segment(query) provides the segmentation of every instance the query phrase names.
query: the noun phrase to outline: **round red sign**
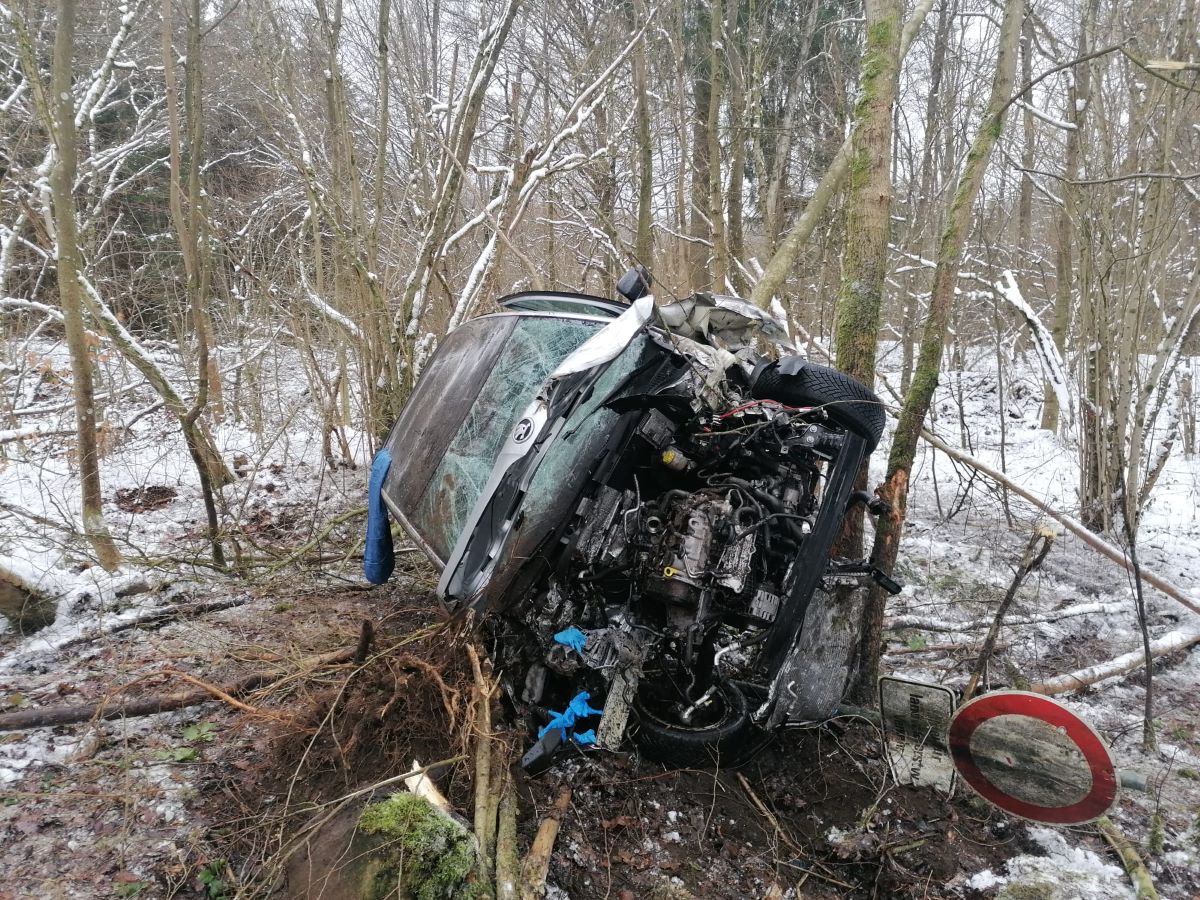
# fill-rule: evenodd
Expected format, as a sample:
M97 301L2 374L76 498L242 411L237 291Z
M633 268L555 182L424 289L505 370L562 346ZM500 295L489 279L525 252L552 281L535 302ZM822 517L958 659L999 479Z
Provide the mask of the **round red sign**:
M1108 812L1118 796L1118 779L1112 756L1098 734L1088 724L1058 702L1041 695L1022 691L1004 691L978 697L958 709L948 727L948 745L955 767L969 786L985 799L1013 815L1044 824L1071 825L1089 822Z

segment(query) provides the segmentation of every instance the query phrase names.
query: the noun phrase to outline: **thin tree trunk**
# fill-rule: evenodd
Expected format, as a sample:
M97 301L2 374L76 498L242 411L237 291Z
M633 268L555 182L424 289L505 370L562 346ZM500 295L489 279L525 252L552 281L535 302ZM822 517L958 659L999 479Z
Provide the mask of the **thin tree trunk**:
M744 254L744 231L743 198L747 135L746 126L751 117L747 104L746 82L748 69L747 58L753 58L754 47L744 47L739 45L736 53L728 50L726 57L729 66L730 172L729 188L726 199L727 213L727 257L729 265L729 277L736 295L744 296L748 289L748 283L739 264ZM740 34L737 20L738 4L730 4L726 41L727 46L733 43L734 35ZM753 2L751 2L750 17L754 15Z
M1024 0L1007 0L1001 29L996 69L985 115L973 140L948 213L946 225L940 241L932 294L916 370L904 403L888 461L887 477L879 489L880 496L891 504L892 511L878 520L872 556L873 563L889 574L894 568L907 507L909 483L919 437L936 388L963 250L974 204L980 190L990 156L1002 130L1004 115L1015 80L1018 41L1024 15ZM857 693L862 700L873 696L877 679L886 593L873 585L864 608L860 652L861 665Z
M1031 89L1023 95L1024 103L1022 110L1022 167L1026 170L1021 173L1018 205L1017 234L1018 248L1023 252L1031 251L1033 182L1030 170L1034 168L1034 115L1031 107L1033 98ZM1032 16L1027 14L1023 23L1020 48L1022 84L1029 84L1032 80L1032 45L1034 37Z
M103 517L92 369L83 322L83 291L79 280L80 272L77 215L73 193L77 166L77 157L74 98L71 90L76 10L75 0L60 0L52 65L50 95L44 102L44 115L54 143L55 159L50 176L57 255L57 278L65 331L71 363L81 485L83 530L101 565L109 572L120 567L121 556L107 529ZM35 70L25 74L32 79L39 77Z
M866 0L866 42L860 81L860 98L856 106L849 173L846 237L842 261L842 280L837 308L834 346L837 368L873 387L883 291L889 245L893 108L898 84L902 4L897 0ZM845 516L842 536L835 551L839 556L861 558L863 539L863 512L860 506ZM856 480L855 490L866 489L867 463L863 463Z
M186 169L186 195L183 186L185 175L182 153L182 135L173 43L173 13L171 0L163 0L163 60L167 102L170 176L169 207L184 263L188 306L196 341L197 391L192 404L179 418L186 445L198 472L213 560L219 568L225 565L213 486L214 480L223 477L224 463L212 462L200 430L199 419L208 404L210 381L210 322L208 312L208 294L210 286L210 243L206 202L200 175L204 152L202 19L199 0L189 0L187 9L185 78L183 104L188 146Z
M713 250L712 289L719 293L726 293L730 265L726 233L720 139L720 115L725 84L724 15L722 0L710 0L709 16L710 22L710 78L707 122L708 162L708 216L710 221Z
M1074 218L1076 213L1074 199L1076 188L1070 182L1077 177L1080 153L1080 143L1086 110L1090 97L1090 64L1085 62L1074 67L1072 80L1067 95L1067 120L1075 127L1066 134L1062 207L1059 211L1056 233L1055 266L1055 301L1051 332L1060 357L1064 357L1071 316L1073 290L1076 282L1073 262ZM1058 430L1061 411L1056 392L1047 384L1045 391L1041 428L1052 431ZM1088 29L1086 19L1080 28L1077 52L1078 57L1088 53Z
M712 224L708 220L710 196L711 146L709 139L712 89L711 78L712 54L710 50L698 54L694 62L693 93L694 114L692 132L690 219L689 233L691 238L688 248L689 290L693 292L708 289L712 283L709 261L712 241ZM706 5L699 11L700 26L706 36L710 33L712 10Z
M852 136L848 136L838 150L806 206L772 257L751 294L751 302L763 309L767 309L784 284L802 247L806 244L849 168L852 155ZM900 39L899 60L903 60L935 0L919 0L905 25Z
M638 150L638 194L637 221L634 246L634 255L637 262L649 268L652 264L653 245L652 224L653 180L653 145L651 137L649 105L646 78L646 55L644 38L632 51L633 86L635 94L636 135ZM644 3L638 1L633 8L639 21L645 18Z

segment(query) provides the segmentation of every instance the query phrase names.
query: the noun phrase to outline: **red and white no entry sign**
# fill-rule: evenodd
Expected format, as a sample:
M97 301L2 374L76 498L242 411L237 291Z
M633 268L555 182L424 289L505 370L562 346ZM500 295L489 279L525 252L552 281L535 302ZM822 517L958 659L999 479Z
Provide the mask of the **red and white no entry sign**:
M1045 824L1070 825L1091 821L1106 813L1117 799L1118 781L1113 758L1098 734L1088 724L1058 702L1041 695L1020 691L1003 691L976 698L957 710L948 729L948 746L956 768L967 784L985 799L1013 815Z

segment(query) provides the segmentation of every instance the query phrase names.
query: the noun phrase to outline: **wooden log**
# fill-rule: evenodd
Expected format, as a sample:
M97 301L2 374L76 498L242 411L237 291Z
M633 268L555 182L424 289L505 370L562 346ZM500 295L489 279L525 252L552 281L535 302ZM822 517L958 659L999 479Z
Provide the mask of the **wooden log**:
M569 786L564 786L547 816L540 825L530 850L522 865L521 873L520 894L521 900L539 900L544 897L551 856L562 818L569 806L571 798L571 790Z
M1054 695L1081 689L1106 679L1125 674L1145 664L1146 660L1144 651L1140 649L1076 671L1056 676L1029 687L1030 691L1050 695ZM1189 648L1200 642L1200 629L1174 630L1150 643L1151 659Z
M498 900L517 900L519 893L520 867L517 837L517 824L518 802L514 781L510 774L506 773L499 806L495 861L495 895Z
M1119 857L1134 886L1138 900L1158 900L1159 896L1149 872L1133 846L1121 831L1108 817L1104 816L1096 821L1097 828Z

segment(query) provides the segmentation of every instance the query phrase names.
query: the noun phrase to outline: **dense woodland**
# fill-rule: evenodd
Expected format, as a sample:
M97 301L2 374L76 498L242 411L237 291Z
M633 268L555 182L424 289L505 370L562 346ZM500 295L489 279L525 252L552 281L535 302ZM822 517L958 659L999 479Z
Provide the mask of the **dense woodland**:
M4 75L0 145L0 310L3 314L6 442L37 435L39 405L27 401L38 363L30 342L59 334L70 344L86 527L99 561L112 567L120 553L105 536L95 440L97 423L120 426L125 412L91 373L96 353L117 352L160 394L203 478L214 558L222 564L220 488L232 475L210 438L212 421L251 408L252 368L217 362L250 358L266 342L294 342L307 366L330 463L354 463L354 434L381 435L444 331L515 289L546 288L612 294L615 277L635 262L649 265L664 299L704 290L746 296L785 319L810 352L871 383L880 350L901 355L898 380L878 387L903 413L883 491L900 511L876 539L875 557L893 561L913 454L943 356L960 369L965 347L993 346L1002 378L1014 354L1038 355L1045 384L998 387L1042 393L1044 428L1061 432L1081 456L1077 514L1088 527L1130 540L1166 459L1197 447L1192 379L1200 298L1200 126L1196 6L1186 0L1125 4L1097 0L987 3L818 2L434 3L242 0L223 4L65 1L5 5L0 30ZM170 380L154 357L164 347L183 361L186 380Z
M333 354L334 372L308 352L331 461L353 462L347 428L381 434L442 333L516 287L612 292L616 274L637 262L652 267L660 297L710 291L747 296L785 318L811 350L870 383L880 340L902 354L899 383L884 388L905 410L883 493L897 500L944 352L991 343L1000 361L1032 348L1043 362L1043 427L1072 433L1081 456L1080 516L1089 527L1130 536L1168 456L1196 448L1192 368L1200 296L1195 231L1200 222L1200 110L1196 8L1185 0L1148 4L923 2L840 3L378 4L235 2L225 5L61 2L5 6L1 47L4 57L0 262L9 440L26 436L29 340L61 330L71 346L87 531L101 561L113 566L118 552L105 537L96 468L95 423L119 415L119 404L95 407L90 358L102 345L119 351L161 394L203 475L215 558L222 559L214 491L231 478L209 435L209 421L245 401L222 377L214 347L237 355L276 338ZM187 383L170 383L150 349L166 340L187 364Z
M444 334L514 290L549 289L611 296L622 271L647 265L660 301L706 292L743 296L780 318L804 353L873 385L894 419L886 464L859 482L892 504L873 530L851 524L839 552L896 567L924 441L944 454L995 494L994 531L1026 539L1012 496L1136 574L1145 517L1177 465L1198 451L1196 396L1200 336L1200 8L1193 0L608 0L588 4L563 0L0 0L0 475L52 482L15 497L0 489L0 592L33 587L17 553L37 544L60 554L44 568L122 572L149 560L130 521L154 507L147 493L115 498L106 468L139 434L185 459L196 521L161 564L187 539L192 576L272 576L360 524L361 509L326 501L335 471L360 492L367 463ZM303 425L319 444L320 478L304 482L307 526L271 531L249 515L249 470L287 481L290 459L269 465L286 429ZM1117 656L1108 678L1200 641L1194 618L1151 617L1135 576L1136 622L1077 652ZM1069 461L1070 484L1053 499L1007 478L1016 428L1032 430ZM884 593L877 587L864 608L860 700L872 691L886 622L931 623L928 611L885 621ZM1143 579L1196 613L1200 610L1184 566ZM985 359L988 423L962 385ZM1124 576L1093 576L1089 563L1072 569L1100 597ZM233 430L254 436L255 459L230 452L222 436ZM1144 752L1155 744L1150 678L1144 696ZM1163 547L1162 506L1150 555L1184 561ZM1046 651L1058 671L1096 662ZM30 643L10 665L41 666ZM1036 408L1040 431L1009 408ZM285 408L284 395L299 383L303 399ZM1109 610L1099 599L1067 615ZM344 563L358 543L327 558ZM66 631L56 649L82 641Z

